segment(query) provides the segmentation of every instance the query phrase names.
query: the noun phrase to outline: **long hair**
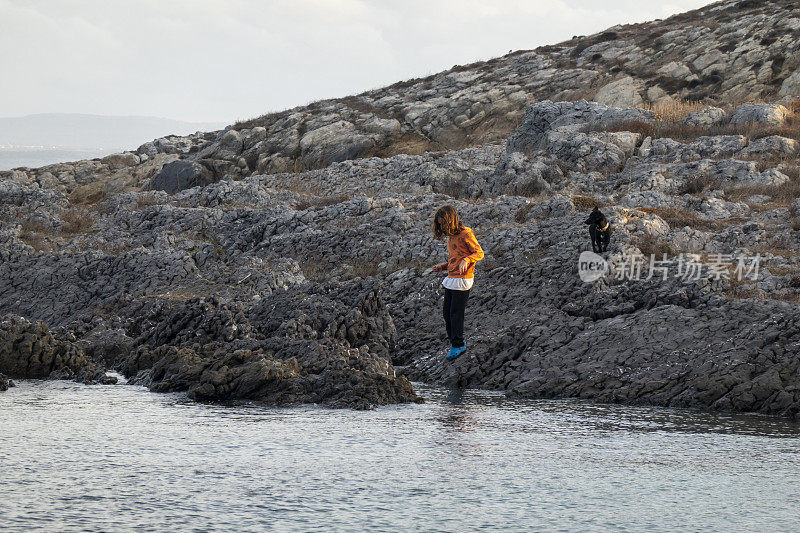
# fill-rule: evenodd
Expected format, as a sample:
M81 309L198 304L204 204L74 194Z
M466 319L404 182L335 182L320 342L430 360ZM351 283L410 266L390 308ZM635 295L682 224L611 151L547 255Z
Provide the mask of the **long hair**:
M436 239L445 239L443 238L457 235L463 231L464 227L455 208L450 205L441 206L436 212L431 227L433 234Z

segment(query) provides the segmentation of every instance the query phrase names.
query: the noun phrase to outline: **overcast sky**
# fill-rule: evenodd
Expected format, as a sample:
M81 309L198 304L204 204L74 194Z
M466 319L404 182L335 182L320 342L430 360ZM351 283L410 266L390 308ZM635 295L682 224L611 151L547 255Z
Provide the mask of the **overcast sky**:
M503 55L512 49L528 49L599 31L615 24L651 20L710 4L709 0L205 0L0 0L0 116L61 112L118 115L148 115L194 121L221 121L227 123L329 97L343 96L482 59Z

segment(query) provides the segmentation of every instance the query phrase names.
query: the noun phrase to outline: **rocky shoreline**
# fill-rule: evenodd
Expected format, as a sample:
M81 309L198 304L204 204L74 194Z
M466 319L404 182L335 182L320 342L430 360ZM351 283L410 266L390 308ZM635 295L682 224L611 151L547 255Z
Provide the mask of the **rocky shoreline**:
M800 417L800 102L788 71L794 58L770 69L773 103L715 107L681 100L694 85L637 78L633 92L623 76L591 97L618 105L543 98L566 95L563 79L577 80L616 53L620 68L635 63L648 31L694 31L680 18L614 29L615 39L596 36L471 67L511 81L510 64L530 82L547 79L548 88L511 98L508 92L490 92L492 110L465 128L441 118L460 109L442 101L447 96L466 106L485 83L465 69L343 100L321 103L218 132L156 140L129 154L0 173L0 372L9 378L65 378L102 383L109 368L156 392L184 392L198 401L258 400L274 404L312 403L357 408L420 400L407 379L457 386L482 387L534 398L578 397L597 401L755 412ZM469 351L454 364L445 364L439 279L428 271L446 252L429 234L430 216L443 203L453 203L488 253L478 267L467 315ZM772 1L759 12L732 1L707 7L703 21L747 29L749 37L715 61L720 64L779 45L787 51L797 44L766 39L766 21L792 25L794 5ZM584 283L578 275L578 257L590 247L584 219L596 205L610 218L614 233L604 261L609 271L595 283ZM661 278L624 276L629 257L671 259ZM736 258L759 258L758 275L736 276ZM586 71L575 76L551 62L564 54ZM696 277L676 271L687 257L698 268ZM746 79L735 87L763 91L760 81ZM690 76L706 61L696 54ZM423 97L416 91L427 84L433 94ZM680 46L708 46L698 38Z
M7 315L0 319L0 367L4 390L8 388L9 378L26 379L72 379L88 384L100 383L111 384L116 383L116 378L107 376L102 368L84 354L75 344L74 337L69 333L62 331L60 336L54 335L43 322L33 323L19 316Z

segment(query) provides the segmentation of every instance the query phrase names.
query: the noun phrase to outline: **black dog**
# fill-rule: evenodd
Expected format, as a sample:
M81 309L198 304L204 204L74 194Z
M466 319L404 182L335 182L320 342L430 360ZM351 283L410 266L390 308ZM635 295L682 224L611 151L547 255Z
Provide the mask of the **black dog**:
M589 227L593 252L606 252L610 240L611 228L608 220L599 209L595 207L585 222Z

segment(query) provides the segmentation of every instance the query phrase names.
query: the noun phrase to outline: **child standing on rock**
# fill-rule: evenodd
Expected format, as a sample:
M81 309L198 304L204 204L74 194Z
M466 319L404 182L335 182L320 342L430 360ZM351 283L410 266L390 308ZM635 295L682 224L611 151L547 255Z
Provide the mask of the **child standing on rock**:
M446 271L448 275L442 282L445 291L443 312L447 334L452 346L445 359L453 360L466 351L466 344L464 338L464 314L470 290L473 284L475 263L484 257L483 251L470 228L463 226L454 207L446 205L436 211L432 225L432 231L435 239L447 239L449 262L433 266L433 272L437 273Z

